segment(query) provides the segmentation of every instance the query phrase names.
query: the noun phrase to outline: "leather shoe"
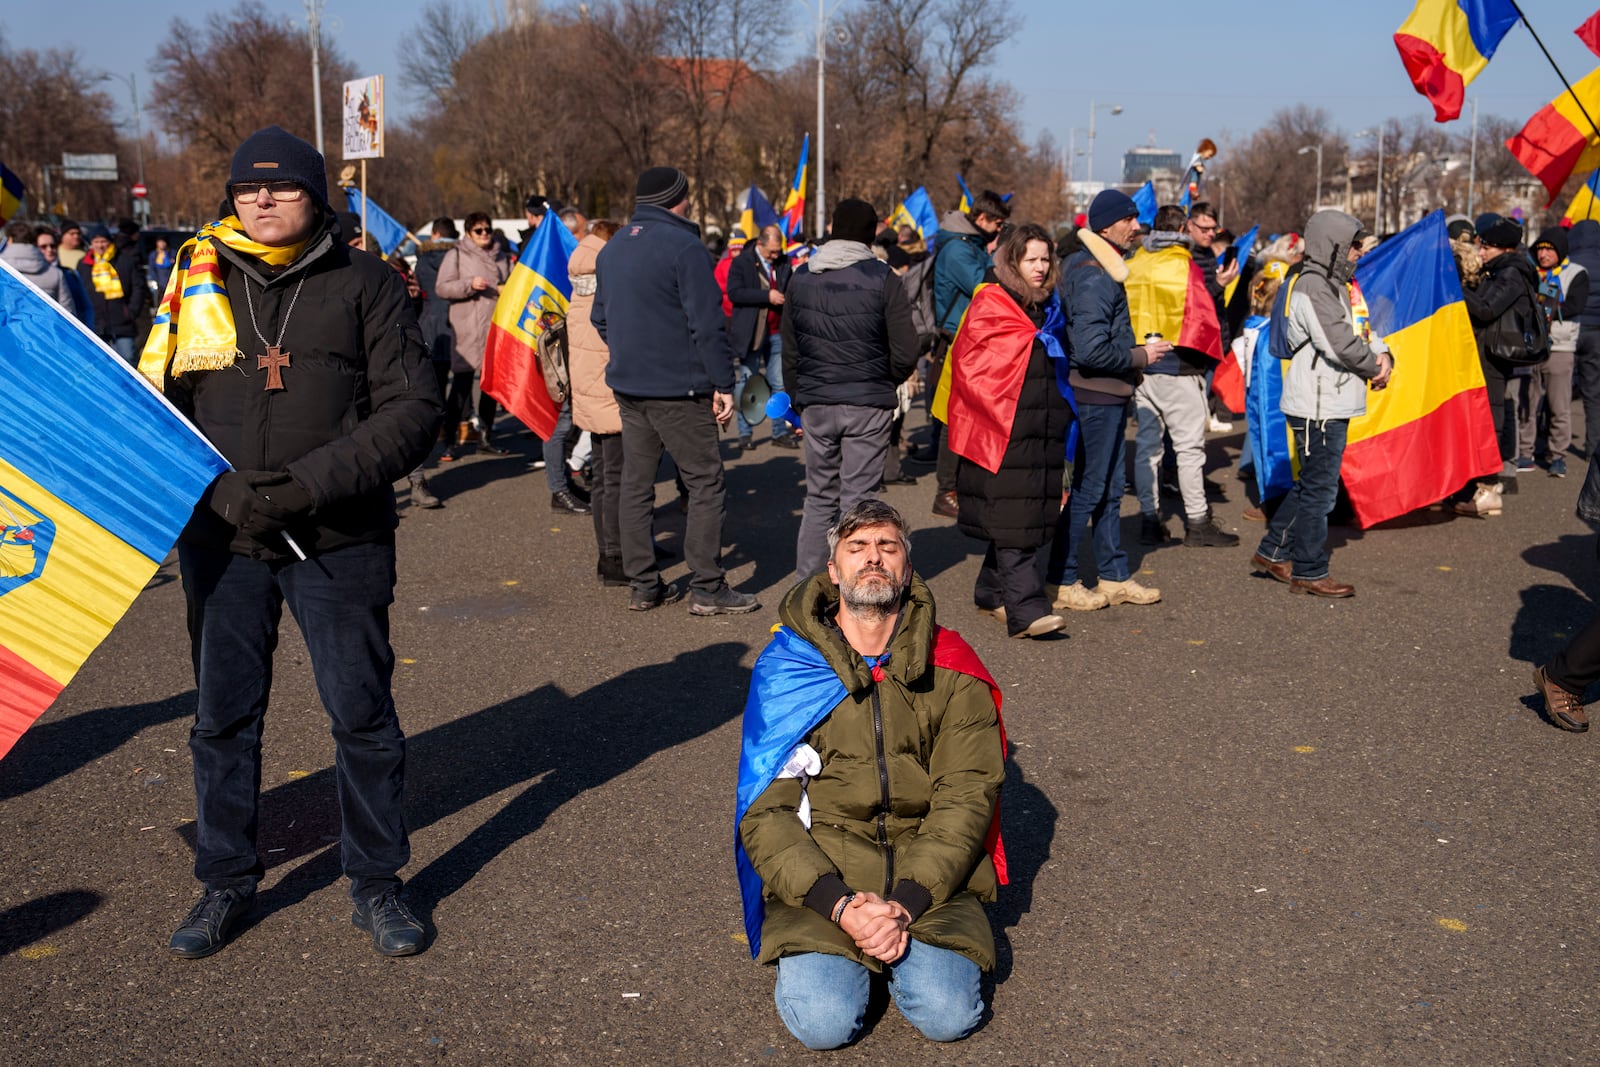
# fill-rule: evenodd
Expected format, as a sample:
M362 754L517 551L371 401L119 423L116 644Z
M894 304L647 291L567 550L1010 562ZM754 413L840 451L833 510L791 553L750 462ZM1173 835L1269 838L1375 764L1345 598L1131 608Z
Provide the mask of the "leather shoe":
M577 515L586 515L591 514L591 508L580 500L568 490L559 490L551 494L551 510Z
M369 900L357 902L352 915L352 924L372 935L375 949L379 954L392 957L412 955L420 951L425 935L424 927L395 892L391 890Z
M1267 559L1258 553L1254 553L1251 560L1256 573L1263 573L1277 581L1290 585L1292 581L1292 564L1287 561L1274 562Z
M952 489L936 493L931 510L933 514L953 518L958 517L959 509L956 492Z
M253 910L256 896L255 889L234 887L217 890L207 890L169 940L169 951L175 956L192 959L203 958L222 949L246 916Z
M1546 711L1551 722L1562 729L1574 732L1586 732L1589 728L1589 722L1582 703L1582 694L1569 692L1550 679L1544 666L1535 669L1535 684L1545 703Z
M1325 598L1347 598L1355 595L1355 588L1352 584L1338 582L1329 576L1314 580L1290 579L1290 592L1295 593L1302 593Z

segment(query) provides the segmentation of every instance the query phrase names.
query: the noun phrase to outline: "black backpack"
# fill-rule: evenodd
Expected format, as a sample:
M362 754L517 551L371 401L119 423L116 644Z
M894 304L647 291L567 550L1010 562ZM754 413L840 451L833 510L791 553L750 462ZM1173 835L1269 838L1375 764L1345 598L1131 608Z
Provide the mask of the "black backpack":
M1532 366L1544 363L1549 357L1551 349L1548 318L1538 303L1537 295L1523 278L1525 294L1511 305L1482 335L1481 344L1485 356L1516 366Z

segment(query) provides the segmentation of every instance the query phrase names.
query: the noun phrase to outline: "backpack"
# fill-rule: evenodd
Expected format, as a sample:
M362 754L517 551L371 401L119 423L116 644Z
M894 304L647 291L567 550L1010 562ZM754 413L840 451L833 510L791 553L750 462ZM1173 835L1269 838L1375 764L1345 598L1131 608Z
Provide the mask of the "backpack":
M926 257L921 262L911 266L901 280L909 301L913 326L919 337L920 350L924 352L931 350L938 333L937 321L934 315L932 289L933 257Z
M1483 334L1481 339L1482 351L1487 356L1515 366L1532 366L1544 363L1549 357L1551 350L1549 321L1534 292L1528 291L1525 285L1527 299L1515 301Z
M566 402L570 394L570 380L568 366L568 339L566 318L547 312L540 318L544 328L537 338L536 349L539 367L550 399L559 406Z
M1289 347L1287 340L1287 317L1290 299L1295 285L1301 275L1300 266L1291 268L1276 297L1270 315L1270 328L1268 332L1268 351L1272 357L1281 361L1289 361L1303 348L1310 343L1309 337L1293 348Z

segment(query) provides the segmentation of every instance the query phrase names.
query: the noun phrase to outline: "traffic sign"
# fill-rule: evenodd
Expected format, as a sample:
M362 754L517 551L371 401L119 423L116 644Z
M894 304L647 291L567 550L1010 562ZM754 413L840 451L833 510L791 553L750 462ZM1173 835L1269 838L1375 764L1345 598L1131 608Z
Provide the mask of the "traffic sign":
M142 199L148 196L148 188L144 183L140 182L134 184L131 188L132 195L136 198Z

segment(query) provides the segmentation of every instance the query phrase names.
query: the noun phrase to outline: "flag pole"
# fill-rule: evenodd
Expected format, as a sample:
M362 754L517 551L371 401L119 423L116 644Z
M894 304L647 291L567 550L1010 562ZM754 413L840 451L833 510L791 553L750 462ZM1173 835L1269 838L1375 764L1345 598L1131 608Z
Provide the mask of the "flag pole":
M1475 173L1478 129L1478 97L1475 93L1472 102L1472 116L1469 169L1469 185L1467 207L1467 216L1474 216ZM1380 162L1382 148L1380 139Z
M1570 83L1555 61L1520 7L1515 0L1510 0L1511 8L1515 10L1521 22L1527 29L1561 81L1595 135L1596 139L1600 139L1600 128L1586 110L1582 101L1573 90Z

